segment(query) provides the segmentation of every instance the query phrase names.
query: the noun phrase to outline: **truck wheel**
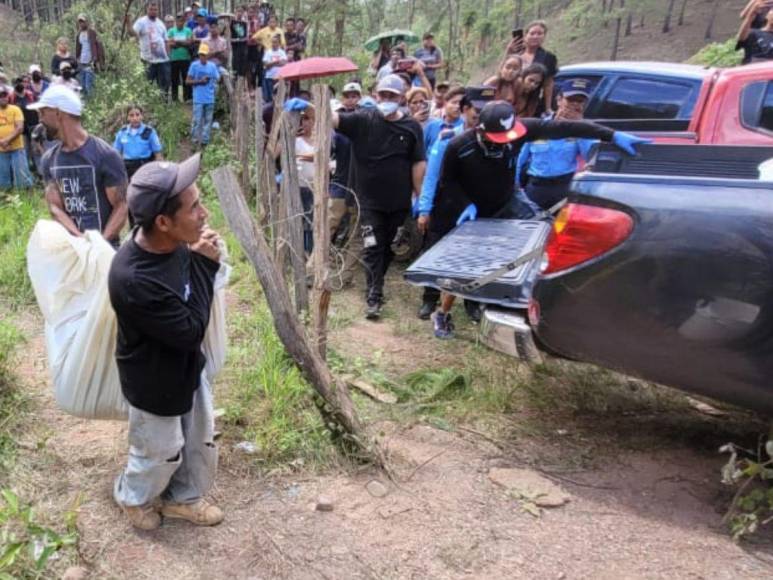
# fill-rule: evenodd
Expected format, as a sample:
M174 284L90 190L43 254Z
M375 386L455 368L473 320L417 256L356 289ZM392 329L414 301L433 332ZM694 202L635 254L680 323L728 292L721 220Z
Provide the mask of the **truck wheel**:
M395 254L394 261L400 263L407 263L413 261L414 258L418 256L423 244L423 237L418 231L416 225L416 220L409 215L405 222L398 231L392 244L392 250Z

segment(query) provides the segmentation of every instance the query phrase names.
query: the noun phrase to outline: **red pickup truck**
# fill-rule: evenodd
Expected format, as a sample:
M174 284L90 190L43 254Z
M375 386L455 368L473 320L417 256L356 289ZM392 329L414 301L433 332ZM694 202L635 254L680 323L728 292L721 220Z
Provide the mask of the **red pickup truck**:
M630 131L654 138L659 143L680 143L773 146L773 63L762 63L727 69L718 69L692 65L652 62L600 62L563 66L557 76L558 86L576 77L588 80L592 90L585 117L615 129Z

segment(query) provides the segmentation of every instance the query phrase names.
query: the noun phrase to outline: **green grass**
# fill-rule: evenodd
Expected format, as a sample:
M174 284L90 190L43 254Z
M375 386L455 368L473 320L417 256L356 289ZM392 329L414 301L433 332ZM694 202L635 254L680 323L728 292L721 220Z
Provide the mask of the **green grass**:
M15 309L33 304L34 296L26 268L26 245L33 227L37 220L45 214L40 192L34 191L12 194L0 194L0 300L10 308Z
M0 487L8 483L3 475L9 473L9 468L15 456L16 448L14 432L20 424L27 401L23 394L18 390L12 370L14 363L14 354L17 347L24 339L16 327L6 320L0 320Z

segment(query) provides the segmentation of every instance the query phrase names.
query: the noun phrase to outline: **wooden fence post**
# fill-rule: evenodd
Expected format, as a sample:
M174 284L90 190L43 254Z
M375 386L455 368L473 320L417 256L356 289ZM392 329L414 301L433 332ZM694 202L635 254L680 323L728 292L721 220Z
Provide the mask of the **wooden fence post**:
M308 289L306 283L306 263L303 240L303 222L304 218L301 200L295 148L295 141L298 128L298 117L297 113L281 115L282 121L280 131L282 179L280 189L280 194L282 202L287 209L286 213L283 217L286 221L285 231L287 232L296 308L299 313L309 309L309 302Z
M313 86L314 105L316 114L314 132L315 145L314 210L313 218L314 244L312 257L313 275L312 316L313 323L312 331L321 359L326 360L327 332L327 319L331 293L329 282L330 231L328 225L328 210L330 167L330 158L332 125L328 85L322 84Z
M297 316L293 311L291 300L276 263L271 259L271 252L249 209L233 170L227 167L220 167L211 174L225 216L230 227L251 263L262 286L274 320L274 325L280 340L321 399L317 404L326 426L331 432L334 441L340 449L360 460L370 461L387 470L385 457L380 447L367 436L357 415L347 387L344 382L334 377L316 349L311 345Z

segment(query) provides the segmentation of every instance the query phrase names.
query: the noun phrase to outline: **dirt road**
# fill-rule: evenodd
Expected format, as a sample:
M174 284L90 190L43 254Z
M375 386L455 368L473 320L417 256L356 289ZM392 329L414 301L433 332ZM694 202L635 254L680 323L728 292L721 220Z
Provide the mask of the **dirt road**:
M382 422L373 428L383 431L399 477L397 485L369 472L338 472L321 475L268 476L255 469L248 456L224 448L214 499L226 510L227 521L212 529L197 529L183 522L168 522L151 534L132 530L110 498L111 482L124 460L126 435L124 423L81 421L57 411L47 384L40 319L27 319L25 329L31 335L20 370L26 387L37 399L36 423L23 442L26 479L18 486L33 492L42 508L59 512L79 499L80 560L94 578L336 578L549 578L773 578L773 541L769 532L742 546L733 543L719 524L728 493L718 484L717 421L713 418L660 416L618 418L613 425L581 417L548 425L538 434L518 431L519 415L505 418L513 427L508 437L491 436L475 428L438 429L418 421L408 423ZM395 329L413 306L407 298L397 316L382 322L374 336L403 347L427 350L424 334L409 340ZM342 350L362 341L363 325L356 321L336 332L333 345ZM540 508L530 480L536 478L560 498L561 507ZM357 302L358 292L335 296L334 308ZM332 500L332 512L314 510L321 494ZM593 461L573 462L581 454L593 454Z

